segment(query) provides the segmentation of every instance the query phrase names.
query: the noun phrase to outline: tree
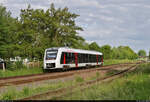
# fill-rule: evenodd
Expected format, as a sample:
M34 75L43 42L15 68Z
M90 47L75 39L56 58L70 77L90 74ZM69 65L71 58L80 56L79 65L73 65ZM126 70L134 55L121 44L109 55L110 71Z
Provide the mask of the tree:
M112 50L112 58L115 59L136 59L138 57L136 53L128 46L119 46L118 48L114 47Z
M0 7L0 57L4 59L12 57L14 57L14 53L13 50L15 49L16 37L16 32L17 30L16 25L17 19L15 19L11 17L11 13L8 11L7 13L5 6L4 8L1 4Z
M103 53L104 57L104 59L111 59L112 55L112 53L111 46L109 45L105 45L103 46L102 46L100 51Z
M95 42L94 42L90 44L89 47L90 50L100 51L100 49L99 45Z
M146 51L144 50L139 50L138 53L139 56L146 56Z
M23 48L27 51L23 52L30 57L37 57L42 58L45 48L56 46L66 46L75 48L79 48L83 46L85 41L83 38L78 35L77 31L82 31L83 29L75 24L75 18L79 16L79 15L69 12L67 7L66 7L62 9L61 8L55 9L54 4L51 4L50 8L49 8L45 11L42 9L32 9L29 4L28 9L21 10L21 16L20 14L21 20L20 18L21 27L20 25L22 32L18 35L18 39L19 39L21 43L20 46L25 47Z

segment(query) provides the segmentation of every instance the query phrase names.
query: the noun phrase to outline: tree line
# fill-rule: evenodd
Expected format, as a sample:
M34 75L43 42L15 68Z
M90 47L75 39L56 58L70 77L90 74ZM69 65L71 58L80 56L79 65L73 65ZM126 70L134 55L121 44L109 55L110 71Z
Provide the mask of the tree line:
M83 31L83 28L80 27L76 25L75 20L79 15L69 12L68 8L67 7L63 8L60 8L56 9L54 5L55 4L51 4L47 10L45 11L42 9L32 9L30 5L25 9L21 9L21 12L19 17L15 18L11 17L11 13L10 11L6 11L6 7L0 5L0 58L6 59L16 57L14 56L19 56L23 58L27 58L31 59L35 58L43 60L43 56L45 48L67 46L73 48L83 49L88 50L94 50L102 52L104 55L104 59L136 59L138 56L130 47L126 46L113 47L112 49L110 45L105 45L100 47L96 42L94 42L90 44L86 43L84 38L80 36L79 37L78 31Z

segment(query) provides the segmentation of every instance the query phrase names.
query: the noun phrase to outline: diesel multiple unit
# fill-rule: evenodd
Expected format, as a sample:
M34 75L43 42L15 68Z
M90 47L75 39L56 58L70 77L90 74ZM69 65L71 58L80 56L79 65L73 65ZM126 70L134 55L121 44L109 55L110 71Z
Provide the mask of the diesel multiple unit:
M99 66L103 64L103 54L99 52L95 51L91 51L78 49L74 49L66 47L52 47L54 48L49 48L45 50L44 59L44 67L45 71L46 69L50 69L67 68L74 68L90 66Z

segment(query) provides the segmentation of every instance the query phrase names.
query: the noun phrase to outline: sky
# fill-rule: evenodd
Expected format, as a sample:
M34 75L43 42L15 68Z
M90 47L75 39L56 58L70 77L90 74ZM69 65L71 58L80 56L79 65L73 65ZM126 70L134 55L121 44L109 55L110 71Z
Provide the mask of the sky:
M121 45L124 46L129 46L136 52L137 52L141 49L147 50L147 55L150 49L150 0L0 0L0 4L6 6L7 10L11 12L13 17L19 17L20 11L20 9L26 9L28 4L30 4L32 8L37 9L43 9L45 10L49 8L51 3L55 3L54 4L56 8L61 8L68 7L70 12L75 13L80 15L76 20L76 24L84 29L84 31L79 31L79 35L83 37L88 43L95 42L100 46L108 44L112 46L113 47L117 47Z

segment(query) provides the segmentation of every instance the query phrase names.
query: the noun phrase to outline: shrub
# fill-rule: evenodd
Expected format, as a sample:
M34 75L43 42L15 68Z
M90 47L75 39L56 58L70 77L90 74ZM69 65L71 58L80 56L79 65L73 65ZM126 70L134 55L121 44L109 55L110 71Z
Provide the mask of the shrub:
M6 61L6 69L13 70L14 69L13 65L14 66L13 62L9 61Z
M6 69L11 70L13 70L25 68L27 67L23 65L22 61L13 62L9 61L7 61L6 64Z

